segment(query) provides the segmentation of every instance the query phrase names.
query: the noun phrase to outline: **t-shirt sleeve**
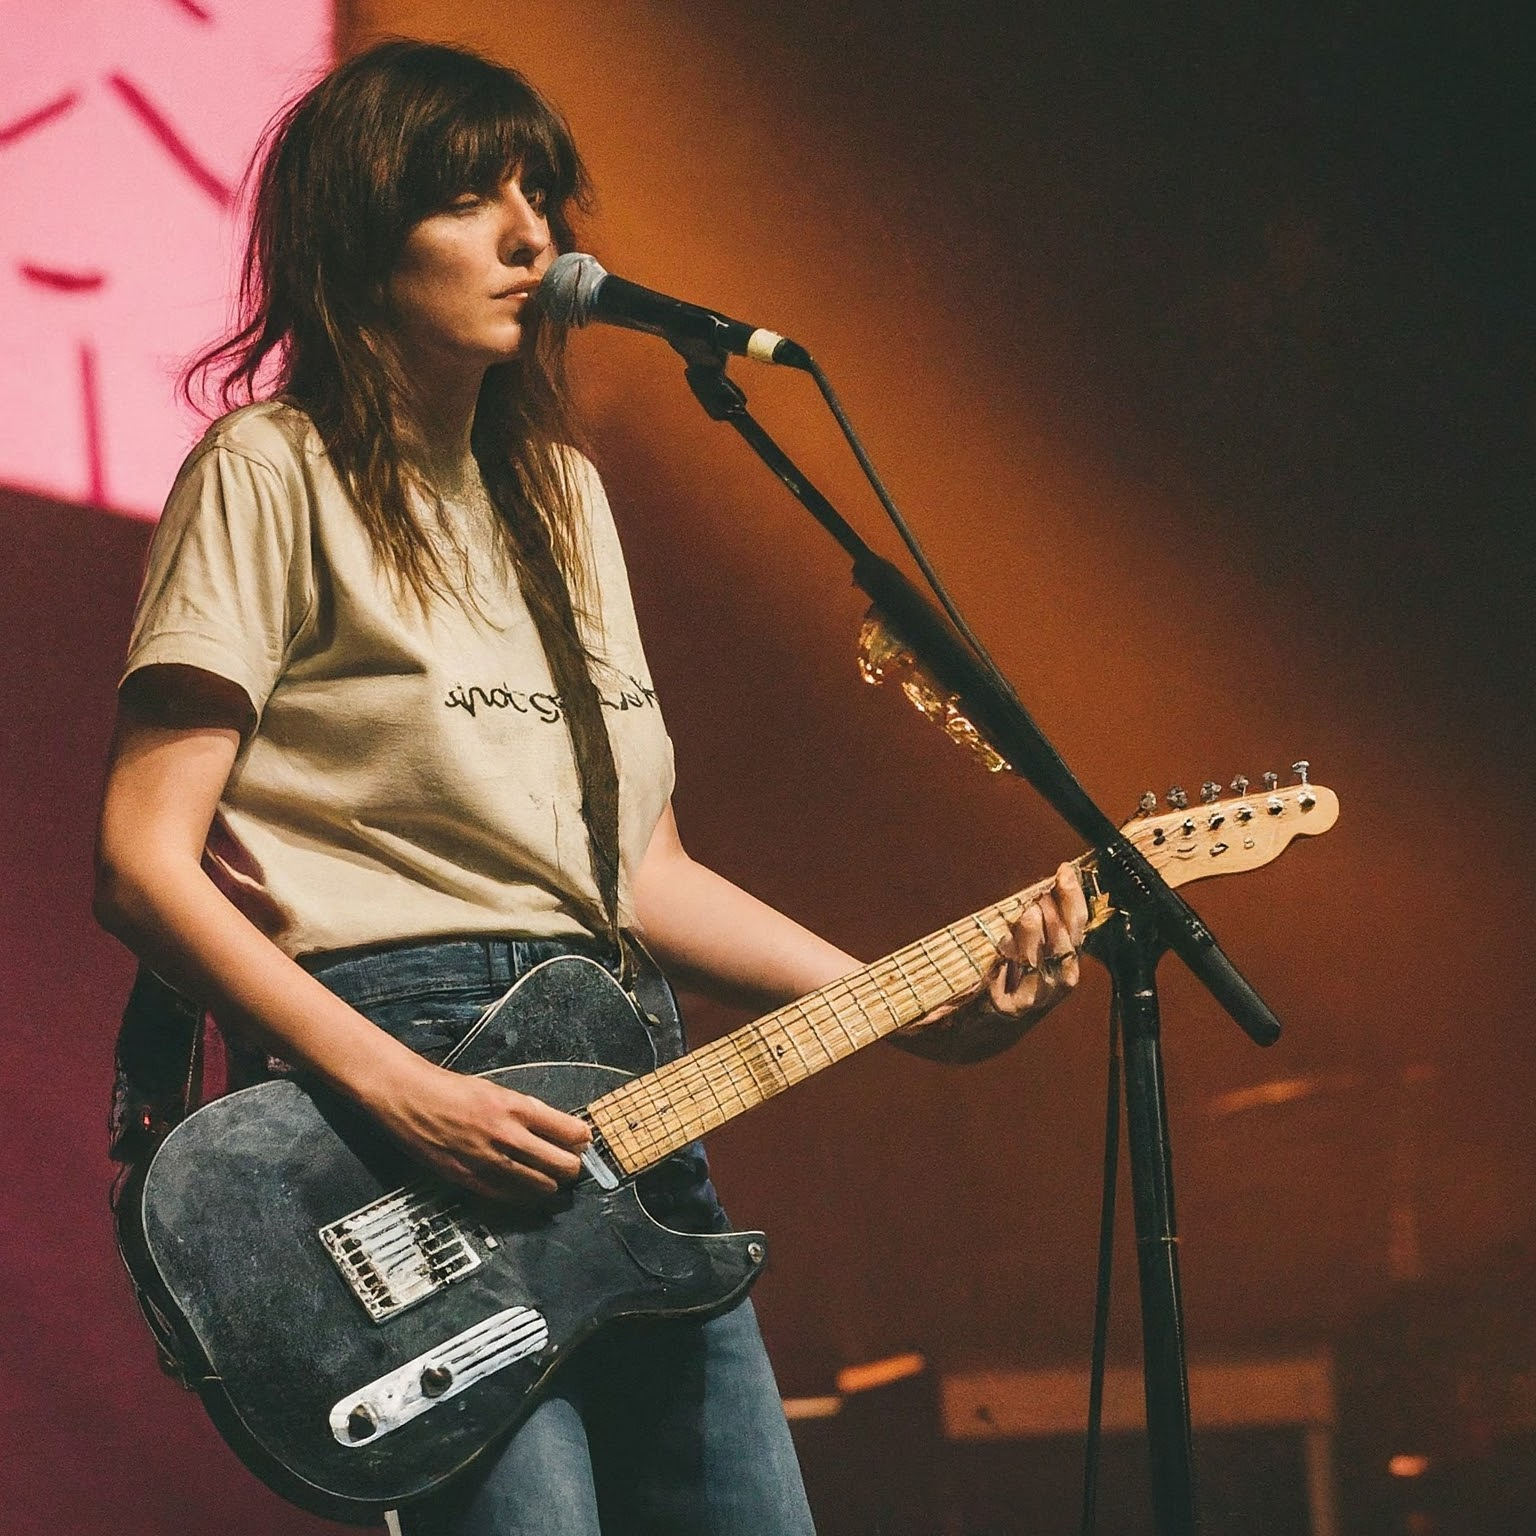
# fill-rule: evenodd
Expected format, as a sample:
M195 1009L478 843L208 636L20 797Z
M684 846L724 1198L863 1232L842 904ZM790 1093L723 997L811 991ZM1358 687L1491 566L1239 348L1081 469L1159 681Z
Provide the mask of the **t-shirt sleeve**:
M312 592L307 506L301 480L260 456L215 440L196 449L179 474L150 547L144 584L135 612L124 678L149 665L180 664L198 668L234 682L246 693L259 716L282 670L289 649L310 605Z

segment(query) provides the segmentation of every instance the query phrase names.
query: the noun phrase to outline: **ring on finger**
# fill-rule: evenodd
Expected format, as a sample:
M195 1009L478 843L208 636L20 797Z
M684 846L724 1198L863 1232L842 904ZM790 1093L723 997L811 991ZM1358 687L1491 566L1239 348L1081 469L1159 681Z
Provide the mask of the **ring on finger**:
M1042 974L1051 977L1058 977L1066 962L1075 958L1078 952L1075 948L1070 948L1058 954L1049 954L1042 957L1039 963L1039 969Z

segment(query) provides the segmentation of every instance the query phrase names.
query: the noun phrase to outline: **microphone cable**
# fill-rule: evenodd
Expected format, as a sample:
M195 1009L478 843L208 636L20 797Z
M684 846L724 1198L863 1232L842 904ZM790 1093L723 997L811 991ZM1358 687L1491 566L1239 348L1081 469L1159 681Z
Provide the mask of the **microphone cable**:
M923 549L920 542L891 497L824 371L808 353L800 369L811 375L873 491L912 558L952 625L993 682L1013 702L1023 707L1013 687L958 609Z

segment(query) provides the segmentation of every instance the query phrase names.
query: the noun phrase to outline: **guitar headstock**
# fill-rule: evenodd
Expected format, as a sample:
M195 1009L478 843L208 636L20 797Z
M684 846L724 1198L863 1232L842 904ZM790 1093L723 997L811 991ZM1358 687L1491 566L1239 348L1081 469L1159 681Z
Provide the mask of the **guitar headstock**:
M1122 831L1171 887L1210 876L1251 870L1273 861L1296 837L1324 833L1334 825L1340 812L1337 796L1328 788L1307 782L1308 763L1300 762L1293 766L1299 782L1280 787L1277 775L1267 772L1257 792L1251 792L1250 781L1239 775L1230 786L1235 795L1219 799L1220 787L1210 782L1202 787L1200 805L1190 805L1186 793L1176 787L1169 792L1170 813L1152 815L1157 799L1150 791L1142 799L1142 814L1124 825Z

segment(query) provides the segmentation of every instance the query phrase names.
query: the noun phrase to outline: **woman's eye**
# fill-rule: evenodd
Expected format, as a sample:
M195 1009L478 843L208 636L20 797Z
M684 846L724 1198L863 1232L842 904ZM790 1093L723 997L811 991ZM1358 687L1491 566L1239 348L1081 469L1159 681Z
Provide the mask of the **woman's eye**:
M537 214L542 215L546 210L549 200L548 188L535 184L522 188L522 193L530 208Z

